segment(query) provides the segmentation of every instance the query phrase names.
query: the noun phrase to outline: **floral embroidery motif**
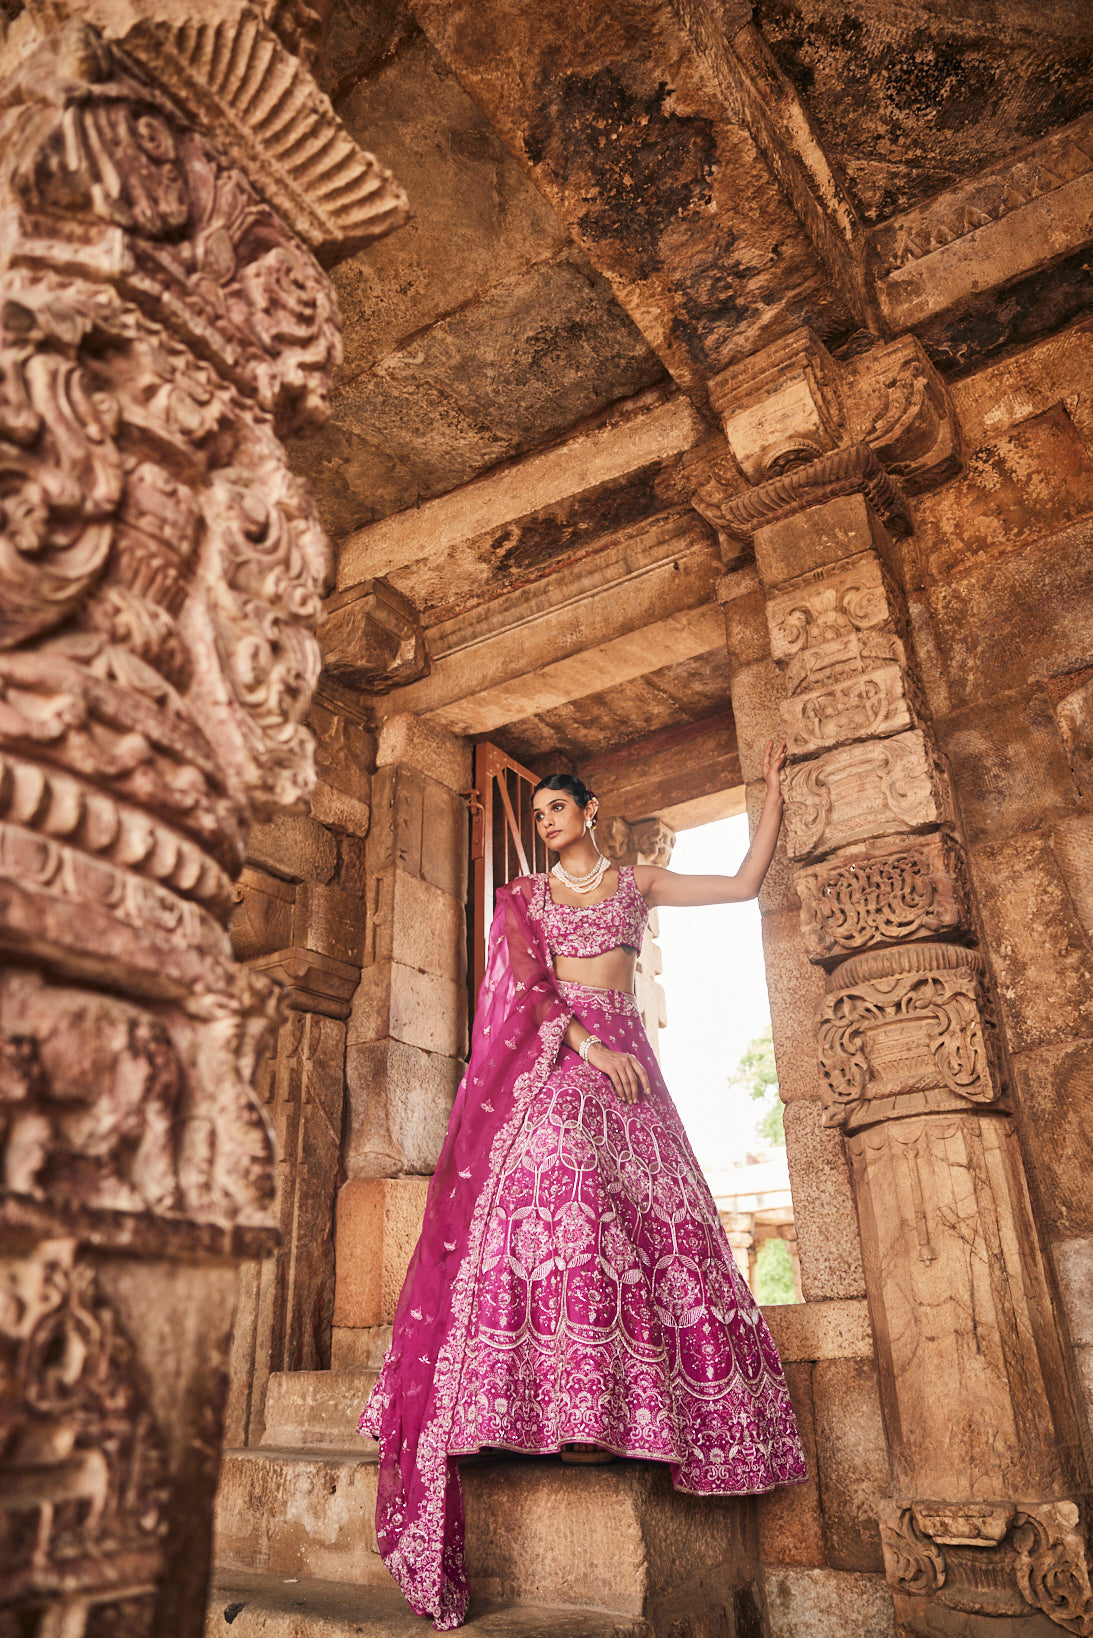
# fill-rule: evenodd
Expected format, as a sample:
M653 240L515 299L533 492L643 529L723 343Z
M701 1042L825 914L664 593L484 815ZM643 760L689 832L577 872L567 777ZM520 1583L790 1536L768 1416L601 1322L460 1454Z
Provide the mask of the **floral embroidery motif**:
M534 890L529 908L531 919L539 925L551 954L566 957L594 957L623 945L640 950L650 908L636 887L632 867L618 866L618 886L613 896L598 903L585 906L557 905L551 896L549 875L543 874L534 877Z
M759 1491L806 1476L799 1440L776 1350L727 1243L717 1212L641 1026L633 996L563 982L559 986L581 1021L603 1037L610 1029L651 1075L652 1095L632 1106L621 1104L605 1078L564 1047L557 1066L530 1101L521 1129L504 1161L485 1233L479 1280L449 1449L466 1453L487 1445L543 1453L574 1440L600 1443L622 1455L667 1461L677 1488L702 1495Z

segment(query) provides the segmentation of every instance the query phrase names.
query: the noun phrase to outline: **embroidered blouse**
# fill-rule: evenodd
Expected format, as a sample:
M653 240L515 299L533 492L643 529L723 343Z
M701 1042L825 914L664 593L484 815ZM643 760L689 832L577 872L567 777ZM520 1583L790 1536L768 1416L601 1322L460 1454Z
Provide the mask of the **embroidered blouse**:
M576 906L556 903L551 896L550 879L547 874L536 874L529 909L530 918L539 926L552 956L587 958L604 954L622 945L639 951L650 912L647 903L636 886L632 867L619 865L616 892L607 899L590 905Z

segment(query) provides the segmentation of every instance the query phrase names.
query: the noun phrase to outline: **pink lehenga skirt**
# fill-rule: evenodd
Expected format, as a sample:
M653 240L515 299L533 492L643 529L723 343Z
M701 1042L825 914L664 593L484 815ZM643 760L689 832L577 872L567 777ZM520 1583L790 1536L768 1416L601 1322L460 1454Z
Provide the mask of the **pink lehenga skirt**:
M489 1446L542 1454L575 1440L597 1443L622 1456L668 1462L676 1488L701 1495L758 1492L806 1477L806 1466L780 1363L765 1323L731 1253L711 1196L665 1085L632 995L563 982L558 985L581 1022L611 1048L632 1053L648 1071L652 1093L631 1105L620 1100L607 1079L563 1045L557 1064L533 1099L506 1160L487 1228L449 1451L461 1455Z

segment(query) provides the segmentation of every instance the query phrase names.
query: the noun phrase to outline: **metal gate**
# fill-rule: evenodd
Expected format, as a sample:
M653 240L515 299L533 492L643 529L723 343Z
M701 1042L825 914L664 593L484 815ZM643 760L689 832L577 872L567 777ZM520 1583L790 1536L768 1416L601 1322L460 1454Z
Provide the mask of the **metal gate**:
M475 788L469 793L472 818L471 837L471 912L469 917L470 947L471 1001L473 1009L485 970L487 935L493 917L495 890L517 876L547 870L547 849L535 831L530 801L539 777L488 742L475 747Z

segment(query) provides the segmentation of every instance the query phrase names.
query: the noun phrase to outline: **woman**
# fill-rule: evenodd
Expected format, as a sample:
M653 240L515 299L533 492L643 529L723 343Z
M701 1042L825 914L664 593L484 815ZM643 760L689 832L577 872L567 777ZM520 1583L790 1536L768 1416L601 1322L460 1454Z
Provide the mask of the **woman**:
M765 801L751 848L735 876L681 876L654 866L613 867L594 845L596 797L571 775L552 775L535 789L533 807L537 829L558 860L551 874L519 878L500 890L467 1067L428 1197L424 1225L398 1305L391 1348L360 1425L381 1443L377 1533L381 1553L414 1609L445 1631L462 1625L468 1602L458 1457L489 1446L589 1460L637 1457L668 1462L676 1488L700 1494L754 1493L806 1477L801 1447L776 1351L722 1232L716 1209L660 1074L632 994L636 959L651 907L732 902L755 898L772 858L780 826L785 748L770 743L764 757Z

